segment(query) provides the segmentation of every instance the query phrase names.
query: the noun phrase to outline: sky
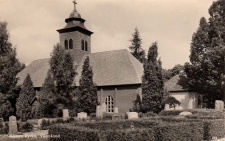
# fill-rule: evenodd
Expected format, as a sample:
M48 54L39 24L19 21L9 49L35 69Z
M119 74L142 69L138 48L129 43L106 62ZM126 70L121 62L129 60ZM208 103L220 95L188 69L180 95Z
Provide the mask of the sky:
M214 0L77 0L77 10L81 15L82 18L86 20L85 24L86 28L94 33L91 37L92 53L112 50L125 49L129 50L128 46L132 43L128 40L132 39L135 27L137 27L140 33L142 40L142 48L147 52L152 43L156 41L158 42L158 52L163 64L162 63L163 68L168 69L173 68L177 63L182 65L186 62L189 62L190 48L191 39L193 34L197 30L199 23L201 17L209 18L208 9ZM72 0L0 0L0 21L4 21L8 22L8 28L10 35L10 41L17 49L17 58L23 63L27 65L33 61L39 59L49 58L54 45L59 42L59 35L56 30L66 26L65 19L68 18L74 7Z

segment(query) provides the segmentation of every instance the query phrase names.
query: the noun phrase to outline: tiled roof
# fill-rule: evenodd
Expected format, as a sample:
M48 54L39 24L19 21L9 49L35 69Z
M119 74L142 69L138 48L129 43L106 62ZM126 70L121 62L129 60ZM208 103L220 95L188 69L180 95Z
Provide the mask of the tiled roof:
M79 81L81 74L84 60L88 55L90 59L90 65L92 66L93 74L94 74L93 79L94 83L98 86L120 85L133 84L139 84L141 83L141 79L143 72L143 65L131 54L125 49L121 50L118 50L102 52L89 54L83 57L80 64L77 69L78 76L76 76L75 81L76 85L79 85ZM44 81L47 74L47 72L49 68L49 59L44 59L40 60L35 60L22 71L17 76L21 79L18 81L18 85L22 85L23 81L28 73L29 73L33 82L35 88L36 87L41 87Z
M182 75L178 75L180 74L176 75L170 79L165 83L165 88L169 91L188 91L192 90L188 87L188 81L186 77L187 76Z

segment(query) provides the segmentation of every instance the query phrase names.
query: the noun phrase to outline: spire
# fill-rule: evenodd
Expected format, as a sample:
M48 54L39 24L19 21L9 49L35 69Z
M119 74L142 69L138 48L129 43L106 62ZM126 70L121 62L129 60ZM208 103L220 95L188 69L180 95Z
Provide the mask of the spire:
M74 5L74 11L76 11L76 4L77 4L76 0L73 1Z

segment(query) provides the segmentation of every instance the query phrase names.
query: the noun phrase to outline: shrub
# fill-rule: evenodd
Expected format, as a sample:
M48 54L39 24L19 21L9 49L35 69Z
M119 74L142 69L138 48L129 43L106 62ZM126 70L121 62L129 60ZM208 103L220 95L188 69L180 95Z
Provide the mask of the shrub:
M72 126L69 124L57 124L50 126L48 135L53 135L59 136L61 137L57 138L53 136L54 137L49 137L49 141L82 141L99 141L99 137L98 132L97 130L90 129L83 127Z
M56 123L64 123L63 119L58 118L56 121Z
M101 119L106 120L112 120L112 116L116 113L103 113L103 118Z
M27 122L24 124L25 123L21 123L17 124L20 125L18 127L18 131L21 132L31 132L33 129L33 125Z
M3 123L4 122L0 122L0 134L7 134L8 132L8 124L6 122L4 126Z
M151 112L143 113L142 112L138 113L138 114L140 118L147 117L156 117L158 115L155 113Z
M90 115L89 115L91 120L94 119L96 119L96 113L90 113Z
M48 120L43 119L41 125L41 130L45 130L49 129L50 123L50 121Z

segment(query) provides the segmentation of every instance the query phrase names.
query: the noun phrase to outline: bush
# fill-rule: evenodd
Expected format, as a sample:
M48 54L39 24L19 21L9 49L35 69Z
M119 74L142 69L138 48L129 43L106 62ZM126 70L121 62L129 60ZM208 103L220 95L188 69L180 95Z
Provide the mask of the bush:
M138 114L140 118L147 117L156 117L157 115L157 114L152 112L142 113L141 112L139 113Z
M5 123L5 125L3 125L3 122L0 122L0 134L8 134L9 129L8 124L9 123Z
M101 119L106 120L112 120L112 116L116 113L103 113L103 118Z
M59 138L52 136L54 137L49 137L49 141L99 141L99 137L98 132L97 130L90 129L83 127L72 126L69 124L58 124L50 126L48 135L53 135L60 136Z
M89 115L91 120L97 119L96 118L96 113L90 113L90 115Z
M41 130L48 130L50 125L50 121L48 120L43 119L41 125Z
M33 125L27 122L24 124L25 123L21 123L17 124L20 125L18 127L18 131L21 132L31 132L33 129Z

